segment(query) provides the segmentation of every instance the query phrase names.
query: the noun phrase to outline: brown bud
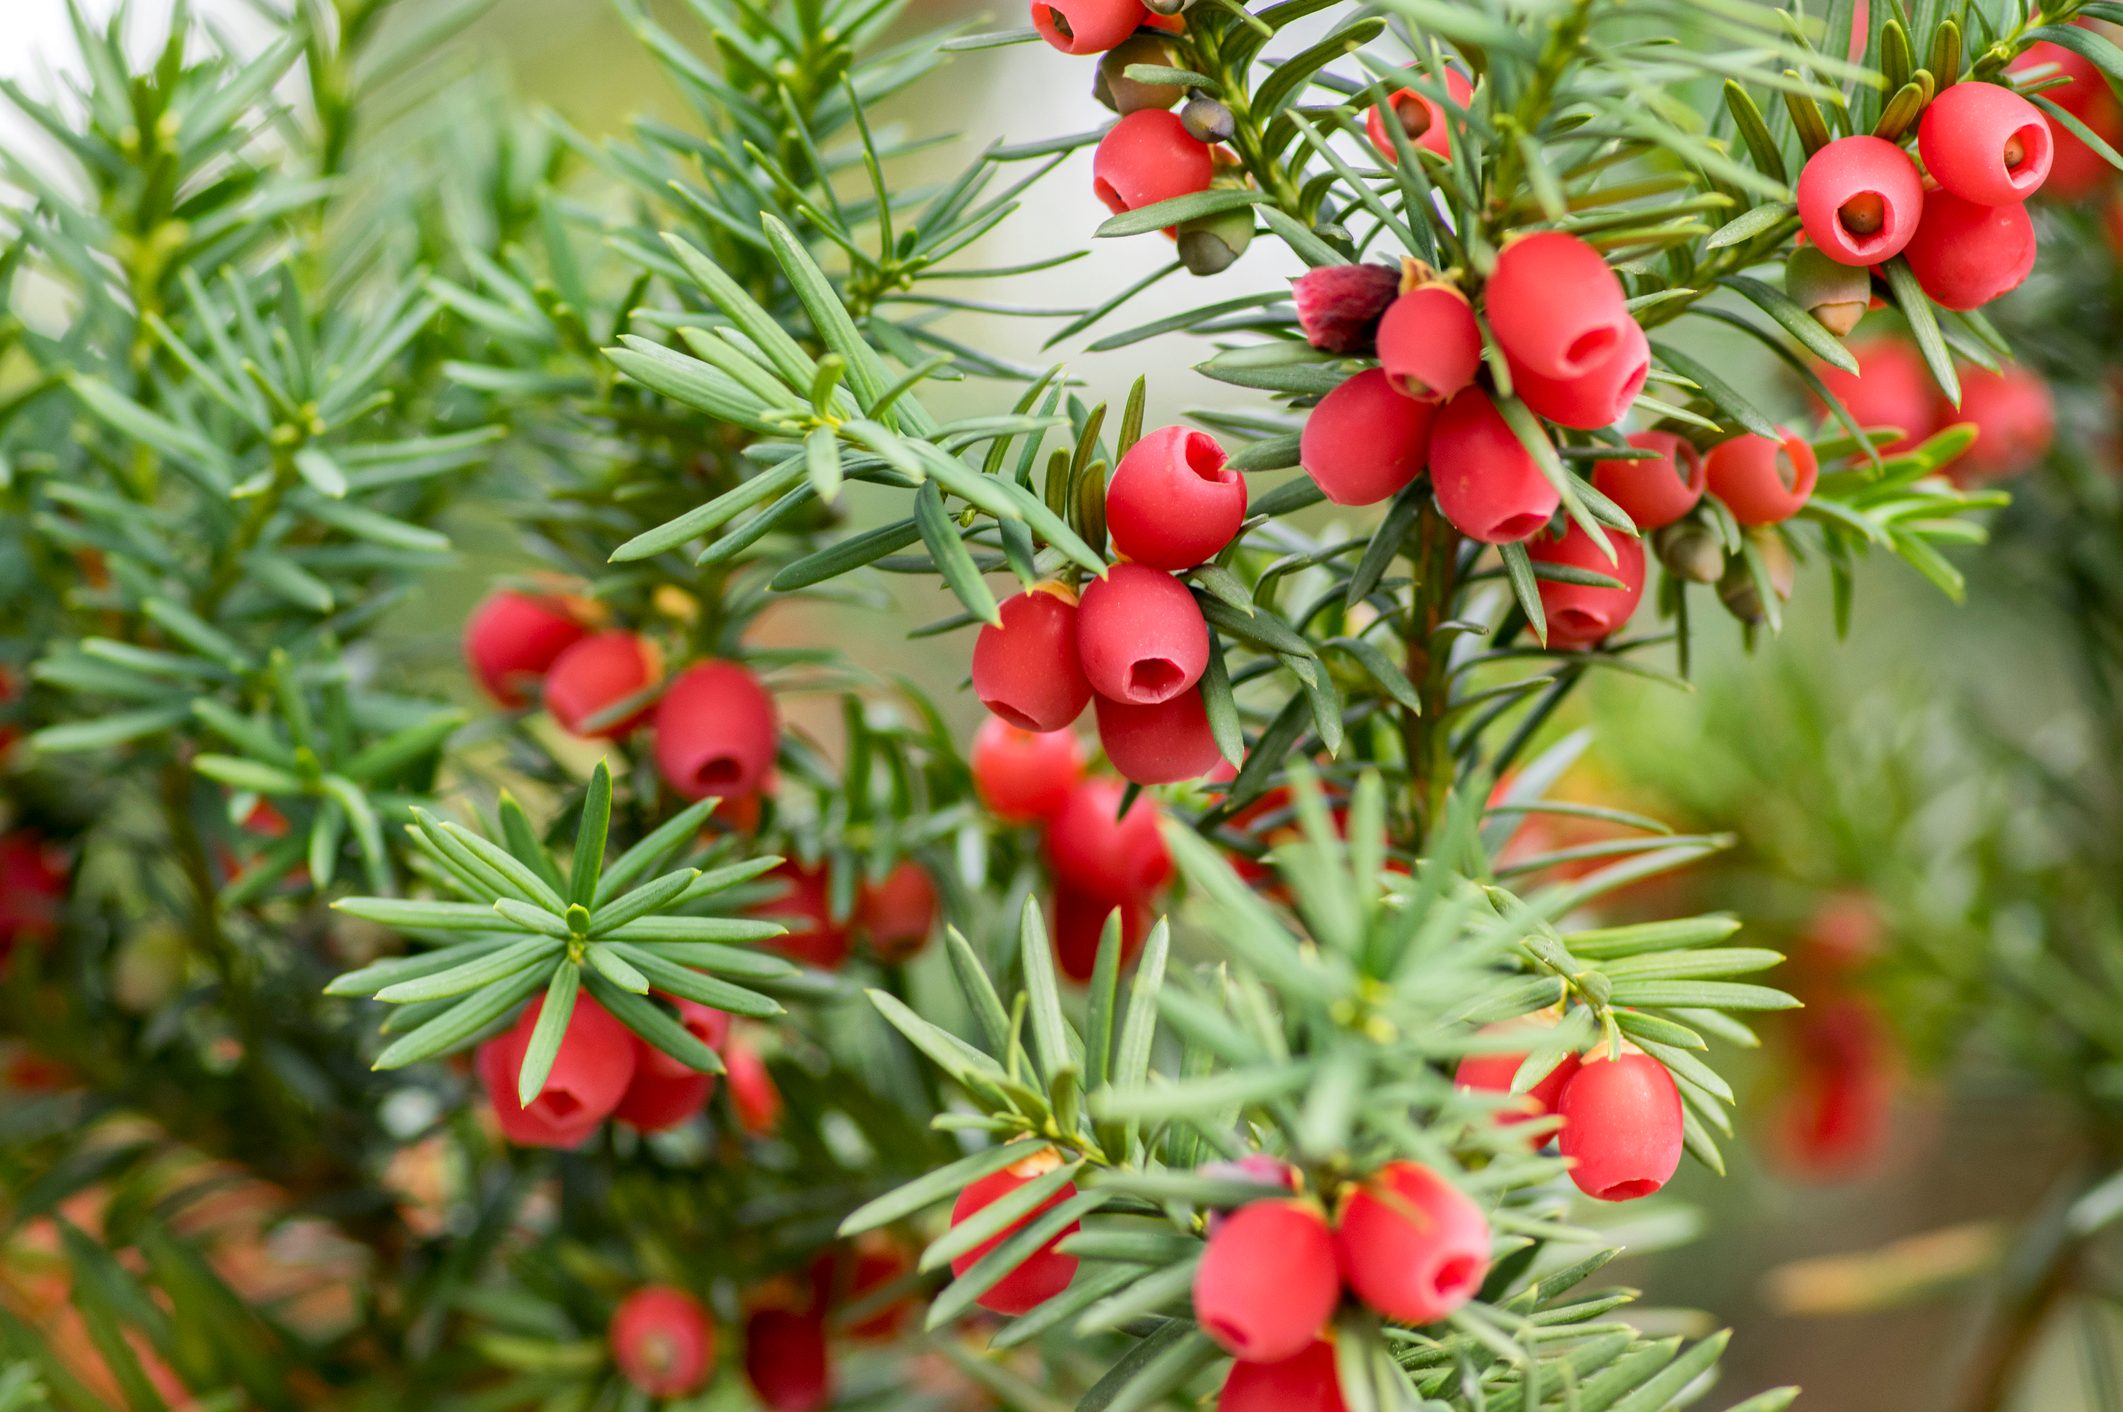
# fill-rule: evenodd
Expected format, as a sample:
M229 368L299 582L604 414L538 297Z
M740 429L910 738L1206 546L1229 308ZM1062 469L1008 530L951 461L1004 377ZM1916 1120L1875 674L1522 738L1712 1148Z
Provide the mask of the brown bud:
M1865 268L1839 264L1816 247L1808 245L1795 250L1787 262L1785 277L1786 292L1824 328L1840 338L1854 330L1869 308L1871 297L1871 273Z
M1235 120L1229 108L1217 100L1201 95L1197 95L1188 100L1180 112L1180 117L1190 134L1205 143L1229 142L1235 133Z
M1725 572L1725 557L1720 538L1714 530L1698 522L1685 520L1656 531L1652 541L1661 562L1676 578L1697 583L1716 583Z
M1121 115L1144 110L1169 109L1186 95L1185 85L1146 83L1127 77L1126 70L1131 64L1175 68L1178 57L1164 36L1143 30L1100 56L1096 68L1093 91L1098 101Z

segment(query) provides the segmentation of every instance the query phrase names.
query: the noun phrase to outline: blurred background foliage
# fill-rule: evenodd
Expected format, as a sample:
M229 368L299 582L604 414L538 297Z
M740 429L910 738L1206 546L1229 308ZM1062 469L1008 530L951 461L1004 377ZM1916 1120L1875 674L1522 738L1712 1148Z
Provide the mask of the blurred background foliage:
M1692 696L1607 673L1557 731L1595 721L1602 747L1578 765L1562 797L1647 810L1685 830L1731 830L1741 843L1719 860L1657 885L1656 913L1711 907L1748 917L1751 941L1795 958L1780 980L1808 1001L1748 1063L1727 1180L1689 1167L1666 1202L1608 1225L1635 1250L1620 1277L1645 1289L1650 1331L1707 1332L1680 1309L1712 1309L1738 1330L1725 1363L1731 1393L1796 1381L1819 1412L2006 1406L2044 1412L2123 1407L2123 1239L2103 1240L2122 1209L2123 1099L2123 811L2116 794L2123 719L2115 670L2123 591L2105 583L2123 546L2110 397L2083 386L2065 400L2060 452L2000 521L2001 552L1962 556L1969 602L1956 607L1896 564L1862 570L1868 612L1841 638L1819 593L1788 608L1782 651L1749 657L1730 624L1705 633ZM614 7L588 0L498 0L444 63L468 121L427 128L407 141L479 141L500 84L596 138L680 106ZM2123 331L2100 217L2047 213L2042 267L2000 319L2017 344L2062 371L2101 361ZM1016 48L885 105L918 129L971 129L966 140L1079 131L1103 117L1087 88L1059 81L1043 50ZM432 666L406 686L471 699L457 667L456 626L498 571L517 565L504 522L468 504L449 525L461 554L393 618L400 659ZM869 666L908 674L955 708L967 732L979 709L958 687L963 656L877 632L835 631L837 609L808 604L788 638L831 634ZM986 264L1053 255L1058 233L1081 229L1090 150L1082 149L981 247ZM63 32L63 0L0 0L0 73L27 75ZM219 1222L236 1257L266 1260L241 1184L170 1208L195 1231ZM289 1291L292 1319L323 1329L342 1318L350 1254L308 1251L316 1287ZM1051 324L965 313L952 331L1003 356L1032 360ZM1863 1092L1827 1093L1803 1056L1826 1045L1864 1046L1886 1080ZM1117 353L1071 351L1071 368L1108 396L1161 359L1155 340ZM1118 288L1164 259L1144 241L1100 249L1100 282ZM1981 1373L2006 1358L2033 1370L2012 1403L1990 1403ZM1027 302L1070 303L1081 270L1065 266L1019 288ZM1262 241L1243 267L1251 287L1269 287L1279 247ZM1168 285L1148 298L1137 323L1192 302L1192 290ZM923 0L924 20L980 16L981 5ZM258 21L239 0L197 6L241 29ZM403 1174L409 1201L443 1179L414 1160ZM807 727L830 740L838 723L824 695ZM903 578L901 594L935 594L928 617L950 611L933 584ZM1189 379L1189 406L1239 394ZM0 1377L0 1410L39 1404ZM169 1172L170 1191L214 1183L201 1173ZM10 1249L8 1263L33 1270L50 1252ZM911 158L949 170L967 146ZM2077 958L2076 970L2037 970L2036 955ZM325 1233L280 1231L276 1253Z

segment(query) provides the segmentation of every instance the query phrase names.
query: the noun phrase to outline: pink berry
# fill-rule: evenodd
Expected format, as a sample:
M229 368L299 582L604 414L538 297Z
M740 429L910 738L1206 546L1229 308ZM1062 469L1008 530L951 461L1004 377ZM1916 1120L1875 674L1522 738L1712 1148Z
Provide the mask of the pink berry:
M789 929L761 944L794 961L823 970L838 970L851 952L852 938L850 920L838 920L832 916L830 878L824 866L813 867L792 859L780 864L765 876L785 888L784 894L752 907L752 916L778 921Z
M1378 327L1377 344L1382 368L1396 392L1427 403L1447 400L1471 384L1481 367L1482 339L1471 303L1457 288L1442 282L1431 282L1401 295L1389 306Z
M1941 405L1941 420L1948 424L1970 423L1978 429L1977 439L1950 468L1957 479L1975 481L1988 480L2022 473L2043 459L2055 438L2055 406L2046 382L2036 373L2019 365L2007 365L1998 374L1972 367L1961 370L1962 400L1958 410Z
M1214 558L1236 534L1245 517L1248 497L1245 479L1228 465L1224 451L1211 435L1184 427L1170 426L1146 434L1120 460L1107 487L1106 522L1115 547L1130 560L1164 570L1185 570Z
M1927 204L1919 172L1907 153L1896 144L1870 135L1855 135L1829 143L1808 159L1797 184L1797 206L1806 236L1827 255L1845 265L1876 265L1890 259L1910 244Z
M1110 50L1128 38L1149 16L1140 0L1031 0L1030 15L1033 26L1047 43L1064 53L1082 56Z
M834 1376L826 1323L820 1311L792 1309L770 1304L753 1309L745 1321L745 1375L761 1405L770 1412L816 1412L833 1402Z
M1946 191L1979 205L1995 206L2023 202L2044 184L2052 164L2053 143L2045 115L2020 94L1998 84L1970 81L1949 86L1925 108L1919 131L1919 150L1928 172Z
M1704 459L1696 447L1684 437L1670 431L1647 431L1629 435L1628 442L1632 448L1658 452L1657 459L1602 460L1594 466L1593 486L1628 514L1639 530L1647 532L1675 522L1694 509L1705 489Z
M629 631L613 630L588 636L562 652L551 664L544 684L544 704L560 727L571 735L619 740L648 718L651 708L648 704L617 721L591 729L586 722L652 687L661 675L661 656L653 644Z
M1372 349L1380 318L1399 293L1399 271L1370 263L1321 266L1291 280L1292 298L1299 324L1312 347L1339 354L1369 353Z
M1084 676L1099 695L1131 705L1152 705L1170 700L1194 686L1206 668L1209 648L1207 627L1200 608L1184 583L1165 572L1142 565L1125 563L1114 566L1105 579L1092 582L1083 593L1077 635Z
M622 1375L636 1388L652 1397L673 1398L690 1396L706 1385L715 1361L714 1329L704 1306L693 1295L672 1286L652 1285L635 1290L617 1307L609 1327L609 1343Z
M1584 529L1572 523L1561 537L1538 536L1528 543L1529 558L1536 564L1555 564L1590 570L1622 581L1623 589L1541 579L1536 586L1548 627L1548 644L1556 648L1575 649L1595 645L1624 626L1642 598L1645 582L1646 558L1642 540L1610 529L1607 536L1617 558L1612 564Z
M1547 377L1528 366L1511 363L1514 392L1538 415L1561 426L1582 430L1597 430L1612 426L1628 412L1647 380L1650 369L1650 346L1642 329L1632 317L1624 324L1621 339L1603 360L1575 378L1557 379Z
M1444 1317L1466 1303L1479 1289L1490 1262L1490 1230L1485 1216L1476 1204L1429 1167L1408 1160L1388 1164L1344 1200L1334 1234L1343 1278L1352 1292L1373 1310L1389 1318L1412 1324L1428 1324Z
M1394 91L1383 105L1374 105L1366 115L1366 131L1374 147L1389 164L1398 162L1398 150L1386 123L1396 119L1412 146L1448 158L1451 152L1449 117L1443 105L1429 95L1407 87ZM1454 69L1442 69L1442 81L1452 104L1465 110L1474 92L1470 81Z
M631 1035L636 1060L632 1079L612 1117L642 1132L663 1131L683 1123L701 1110L712 1096L717 1076L695 1070L636 1035ZM682 1027L711 1049L720 1050L729 1038L730 1015L692 1001L673 997L677 1018Z
M1517 237L1504 244L1484 292L1484 310L1495 338L1509 356L1540 377L1562 380L1579 378L1605 363L1625 337L1630 318L1620 282L1598 251L1574 235L1550 231Z
M896 965L911 959L928 943L939 911L936 887L925 868L910 859L903 859L881 881L864 883L858 895L856 920L879 959Z
M544 1086L528 1105L518 1102L521 1063L543 1006L543 996L530 1003L513 1027L479 1046L475 1063L491 1108L507 1140L521 1146L572 1148L580 1145L615 1111L634 1077L637 1053L632 1033L587 994L578 996Z
M1055 1247L1080 1228L1072 1222L976 1299L981 1307L1007 1315L1022 1315L1069 1287L1079 1265L1078 1258L1058 1251ZM966 1187L954 1205L950 1219L953 1226L1060 1165L1060 1157L1049 1148L979 1180ZM1058 1189L1037 1207L989 1239L951 1261L953 1277L962 1277L985 1255L1050 1210L1077 1194L1073 1182Z
M1812 494L1818 475L1818 463L1810 443L1788 431L1781 442L1748 433L1713 446L1704 458L1708 491L1719 498L1740 524L1763 525L1781 522L1798 513Z
M1100 740L1111 763L1124 778L1141 785L1168 784L1197 779L1213 769L1222 757L1211 730L1198 686L1154 705L1132 705L1100 696L1095 703Z
M1516 1109L1500 1108L1494 1118L1499 1125L1513 1125L1552 1115L1556 1110L1563 1089L1580 1064L1578 1055L1568 1055L1531 1088L1515 1096ZM1528 1055L1521 1052L1471 1054L1460 1061L1454 1077L1458 1087L1477 1092L1510 1095L1513 1081ZM1537 1026L1505 1022L1484 1027L1483 1034L1525 1036Z
M1440 511L1463 535L1487 543L1498 544L1526 540L1546 525L1560 504L1560 495L1485 391L1472 386L1441 408L1432 439L1429 468Z
M1334 1345L1322 1339L1293 1357L1276 1363L1234 1362L1216 1403L1216 1412L1347 1412L1340 1389Z
M500 705L515 710L527 705L526 688L537 685L559 655L585 637L589 630L574 617L565 598L502 590L487 597L466 622L462 646L467 663L487 694Z
M1300 464L1330 501L1345 506L1369 505L1390 498L1421 475L1430 441L1434 411L1431 405L1397 394L1383 369L1369 369L1353 375L1332 391L1309 414L1301 437Z
M1192 135L1177 114L1162 109L1145 109L1121 117L1099 143L1093 159L1094 189L1100 200L1116 215L1209 188L1215 167L1209 147Z
M1120 962L1123 967L1132 962L1146 940L1150 923L1150 910L1141 900L1114 900L1089 893L1063 883L1056 883L1051 937L1058 969L1065 978L1082 985L1092 979L1107 920L1117 910L1121 915Z
M1123 817L1119 810L1125 789L1115 780L1098 778L1082 780L1050 823L1046 839L1047 856L1059 881L1093 896L1114 901L1145 899L1172 875L1172 863L1160 833L1161 805L1150 795L1139 795Z
M1000 605L1000 625L983 625L976 639L972 660L972 680L975 693L985 707L997 717L1021 729L1038 732L1060 731L1076 719L1090 699L1091 687L1082 669L1078 643L1079 608L1072 592L1057 585L1042 585L1009 598Z
M768 781L779 748L780 726L774 699L747 668L733 662L713 660L694 663L674 678L657 704L654 718L656 759L667 783L683 797L695 800L713 796L735 799L758 793Z
M2038 240L2024 205L1981 206L1940 190L1927 198L1922 220L1903 254L1926 295L1945 308L1960 310L1975 309L2019 287L2034 267Z
M1557 1109L1563 1120L1558 1151L1573 1162L1571 1179L1586 1194L1603 1201L1626 1201L1649 1195L1664 1186L1677 1169L1683 1148L1683 1104L1673 1078L1657 1060L1643 1053L1627 1053L1612 1061L1603 1049L1587 1057L1565 1086Z
M1194 1278L1193 1301L1196 1322L1209 1337L1242 1361L1276 1363L1295 1356L1315 1343L1339 1301L1340 1283L1334 1239L1316 1206L1296 1200L1254 1201L1224 1221L1208 1241Z
M1084 752L1072 732L1025 732L999 718L989 718L976 731L970 762L975 792L990 812L1006 822L1023 823L1049 818L1061 808L1084 770Z
M1939 424L1934 405L1935 389L1930 375L1915 348L1897 337L1876 337L1851 344L1848 348L1860 366L1857 375L1826 365L1817 370L1826 389L1840 400L1859 425L1867 429L1896 428L1904 434L1879 448L1887 456L1909 450L1930 436Z
M2007 71L2016 76L2042 69L2044 82L2057 78L2066 80L2045 90L2043 96L2059 106L2112 146L2123 141L2123 106L2099 68L2080 54L2045 40L2028 47ZM2114 181L2114 169L2088 143L2044 114L2052 139L2052 162L2045 190L2051 197L2068 201L2082 198Z

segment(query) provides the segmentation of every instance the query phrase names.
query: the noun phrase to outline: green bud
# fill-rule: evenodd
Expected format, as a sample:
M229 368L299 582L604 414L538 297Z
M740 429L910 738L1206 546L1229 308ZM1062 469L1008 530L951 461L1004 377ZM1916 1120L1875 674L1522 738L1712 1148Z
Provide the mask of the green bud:
M1751 625L1759 625L1767 616L1758 585L1744 555L1731 560L1718 587L1719 596L1725 607L1737 618ZM1796 565L1782 536L1773 529L1748 530L1750 543L1764 560L1770 585L1779 600L1788 600L1794 588Z
M1194 0L1144 0L1145 6L1152 13L1167 17L1185 12L1192 4Z
M1201 217L1177 226L1178 255L1190 273L1203 276L1221 273L1243 255L1253 236L1255 223L1251 207L1242 208Z
M1794 250L1786 265L1785 292L1824 328L1839 338L1851 333L1865 314L1872 298L1870 273L1866 268L1842 265L1811 245Z
M1653 545L1664 567L1677 578L1696 583L1716 583L1725 572L1725 556L1719 536L1713 529L1698 522L1684 520L1656 531L1653 536Z
M1121 115L1150 109L1168 110L1186 95L1184 84L1148 84L1127 77L1125 71L1131 64L1175 68L1179 58L1167 39L1155 33L1139 32L1099 57L1092 88L1096 100Z

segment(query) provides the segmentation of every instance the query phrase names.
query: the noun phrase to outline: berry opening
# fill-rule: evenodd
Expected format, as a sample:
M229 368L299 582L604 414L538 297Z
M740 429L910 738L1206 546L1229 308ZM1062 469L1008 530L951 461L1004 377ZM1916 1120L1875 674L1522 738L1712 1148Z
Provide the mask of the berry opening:
M2006 172L2014 178L2014 189L2031 190L2047 173L2052 136L2044 124L2028 124L2011 134L2004 145L2002 155Z
M704 788L735 785L742 781L743 765L732 755L717 755L704 760L693 774L695 784Z
M540 1107L548 1118L557 1121L564 1121L574 1117L582 1111L583 1105L576 1096L565 1090L549 1090L532 1101Z
M1221 1318L1212 1318L1203 1325L1203 1331L1243 1361L1252 1345L1252 1341L1247 1337L1244 1329L1232 1320Z
M1620 338L1619 330L1611 325L1605 325L1584 331L1568 345L1563 355L1570 368L1583 369L1591 367L1613 350Z
M1494 525L1491 530L1492 542L1510 542L1524 539L1530 536L1548 523L1549 515L1527 512L1508 517Z
M1440 1262L1432 1274L1433 1289L1441 1301L1455 1303L1475 1292L1483 1267L1482 1262L1470 1255L1457 1255Z
M1615 1202L1627 1201L1650 1195L1658 1191L1662 1183L1649 1179L1636 1179L1613 1183L1593 1193L1597 1199Z
M1853 196L1838 208L1838 222L1847 233L1862 240L1878 235L1886 224L1888 211L1884 197L1877 192L1865 191Z
M1403 89L1392 101L1393 110L1406 136L1412 141L1419 139L1430 130L1433 120L1429 105L1418 95Z
M1185 682L1185 672L1169 658L1153 657L1138 660L1129 666L1126 682L1130 693L1141 704L1153 704L1164 701L1180 690Z
M1030 733L1040 733L1041 728L1033 719L1000 700L983 698L982 703L985 709L1016 729Z
M1202 433L1190 433L1186 439L1184 451L1184 462L1188 469L1204 481L1220 484L1227 483L1233 478L1233 473L1229 471L1225 454L1214 438Z
M1098 177L1094 182L1094 192L1103 204L1114 214L1125 213L1129 208L1128 204L1108 180Z
M1047 24L1051 26L1058 35L1065 39L1074 40L1074 35L1066 17L1062 12L1051 6L1034 6L1037 12L1044 15Z
M1774 470L1779 482L1785 491L1790 492L1795 490L1798 482L1799 474L1796 464L1788 450L1779 449L1773 462Z
M1575 638L1603 635L1609 628L1605 616L1582 608L1566 607L1555 613L1550 620L1551 630Z

